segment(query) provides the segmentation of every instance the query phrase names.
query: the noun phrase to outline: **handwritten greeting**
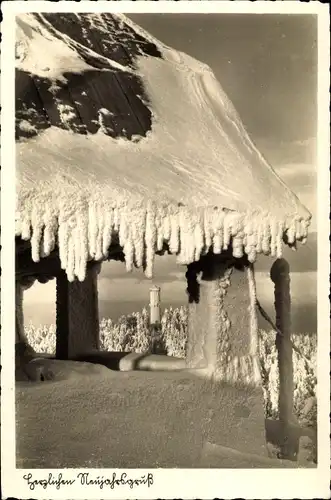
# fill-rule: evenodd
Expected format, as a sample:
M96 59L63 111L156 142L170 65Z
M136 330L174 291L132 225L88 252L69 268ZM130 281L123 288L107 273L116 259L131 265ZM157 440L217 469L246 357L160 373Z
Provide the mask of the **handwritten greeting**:
M118 476L116 472L112 473L111 477L99 476L93 476L93 474L89 472L80 472L73 478L66 478L62 472L57 474L49 473L47 478L34 478L32 473L24 474L23 478L27 483L30 490L35 490L42 487L45 490L50 487L54 487L59 490L63 487L71 486L76 483L87 487L92 486L96 486L102 489L105 487L112 489L123 486L127 486L131 489L143 485L147 485L148 488L152 486L154 482L153 474L149 473L140 477L134 478L130 477L127 473L122 473Z

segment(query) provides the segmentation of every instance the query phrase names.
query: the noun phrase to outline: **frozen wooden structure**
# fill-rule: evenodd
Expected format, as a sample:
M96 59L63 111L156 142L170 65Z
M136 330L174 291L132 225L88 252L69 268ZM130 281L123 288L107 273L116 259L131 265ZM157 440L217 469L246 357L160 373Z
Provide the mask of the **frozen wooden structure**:
M256 296L255 292L254 263L259 253L281 257L283 241L291 245L306 238L310 215L261 155L249 138L236 112L209 67L163 45L123 16L45 13L18 16L18 57L16 73L16 127L17 149L16 275L17 297L21 297L21 288L25 281L56 279L56 316L57 334L56 357L69 359L98 348L98 319L97 276L100 263L108 259L123 259L129 272L133 266L143 267L147 276L152 277L154 254L167 252L178 255L178 263L187 266L187 284L189 303L189 333L187 367L220 379L254 385L259 384ZM26 57L41 40L52 41L52 52L61 51L66 43L68 68L56 67L56 58L37 61L31 67L31 57ZM18 336L23 340L22 300L17 302ZM205 141L201 142L201 131L205 132Z

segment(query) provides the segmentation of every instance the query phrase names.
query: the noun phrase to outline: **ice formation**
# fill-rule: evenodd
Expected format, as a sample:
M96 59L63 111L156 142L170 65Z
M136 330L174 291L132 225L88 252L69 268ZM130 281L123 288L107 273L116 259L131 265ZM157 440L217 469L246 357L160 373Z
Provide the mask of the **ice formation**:
M110 244L118 241L124 252L128 272L135 266L144 266L147 277L152 277L154 256L166 244L182 264L192 263L209 250L220 253L231 245L235 258L247 254L250 262L254 262L258 253L281 257L284 234L289 245L306 238L310 215L261 155L248 136L236 112L209 67L156 41L121 15L121 22L126 22L147 39L155 43L163 58L137 56L135 72L143 83L150 100L149 106L153 116L152 129L141 142L103 135L103 118L108 111L100 108L100 133L83 135L70 131L71 108L58 106L64 120L68 119L68 131L52 126L32 138L17 143L17 166L18 178L16 224L16 235L31 240L33 261L46 256L58 245L61 263L71 282L76 278L84 281L87 261L107 259ZM85 63L71 45L67 47L63 40L53 39L44 53L45 61L38 61L35 50L36 36L45 40L44 27L38 27L36 19L30 14L20 21L18 44L18 65L33 74L45 75L58 85L65 70L86 71ZM110 66L123 70L109 61Z

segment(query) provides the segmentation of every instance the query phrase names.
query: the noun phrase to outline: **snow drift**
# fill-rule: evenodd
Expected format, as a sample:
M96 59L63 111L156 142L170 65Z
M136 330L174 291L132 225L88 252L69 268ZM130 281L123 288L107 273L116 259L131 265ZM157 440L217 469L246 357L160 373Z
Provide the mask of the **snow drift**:
M17 17L16 62L17 209L16 218L16 235L31 241L33 261L37 261L58 246L62 265L70 280L85 279L86 261L107 259L110 246L116 241L123 247L128 271L134 266L144 266L148 276L152 276L154 255L167 245L171 253L177 254L179 263L189 264L209 250L219 253L231 246L235 258L246 254L252 263L259 252L281 256L283 239L290 244L306 238L310 215L262 156L251 141L237 113L209 67L187 55L165 46L122 15L104 14L53 14L25 14Z

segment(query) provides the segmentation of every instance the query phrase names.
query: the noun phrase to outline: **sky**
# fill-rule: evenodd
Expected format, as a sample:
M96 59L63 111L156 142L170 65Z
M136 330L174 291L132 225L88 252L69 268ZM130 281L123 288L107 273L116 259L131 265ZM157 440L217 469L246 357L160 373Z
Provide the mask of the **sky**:
M297 331L316 331L316 250L316 191L317 169L315 157L317 108L317 17L310 15L174 14L137 14L128 16L168 46L185 52L210 66L237 110L253 141L283 179L313 214L311 234L307 244L296 253L286 249L285 257L290 261L291 269L293 325ZM183 267L176 265L174 257L157 258L155 276L152 282L145 279L141 270L127 275L123 264L112 262L103 264L99 280L99 294L100 316L114 318L138 310L148 303L149 288L154 283L161 286L161 299L163 307L187 304ZM45 285L35 285L26 292L24 301L25 321L36 325L55 323L55 281ZM273 289L268 274L272 260L262 257L257 264L257 286L259 299L269 313L273 314Z

